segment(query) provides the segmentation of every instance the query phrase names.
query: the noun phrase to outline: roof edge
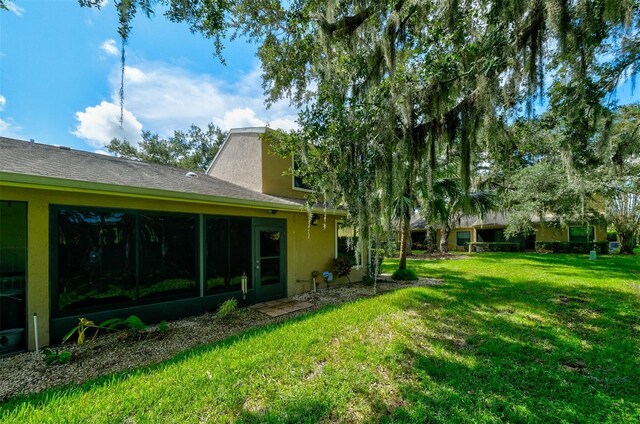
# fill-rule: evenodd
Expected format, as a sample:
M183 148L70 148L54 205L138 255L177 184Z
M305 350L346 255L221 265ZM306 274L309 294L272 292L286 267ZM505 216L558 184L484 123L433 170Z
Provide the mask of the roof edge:
M212 195L179 192L175 191L108 184L34 175L14 173L4 171L0 171L0 186L8 186L65 191L134 197L163 200L174 200L195 203L206 203L227 206L261 209L265 210L270 209L293 212L307 212L304 205L297 206L284 204L242 199L238 199ZM335 209L327 209L326 213L332 215L346 215L346 211ZM312 208L312 213L324 213L326 209L320 208Z

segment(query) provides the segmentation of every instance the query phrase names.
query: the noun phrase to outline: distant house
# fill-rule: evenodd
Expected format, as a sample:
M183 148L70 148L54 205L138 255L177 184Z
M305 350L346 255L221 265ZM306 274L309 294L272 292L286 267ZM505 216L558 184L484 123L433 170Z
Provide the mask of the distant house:
M502 212L488 214L483 218L476 216L463 216L460 221L451 232L448 239L448 250L466 250L465 243L472 242L494 242L515 241L520 243L523 250L535 250L535 241L573 241L577 242L598 241L606 241L607 234L605 225L601 224L594 226L586 226L580 223L562 226L553 226L549 224L550 219L542 223L539 218L533 216L531 221L535 231L532 235L511 240L507 240L504 234L507 224L507 212ZM426 223L423 217L414 214L411 221L413 243L423 244L426 236ZM435 242L439 243L441 231L437 230Z
M145 163L31 142L0 138L0 340L0 353L34 346L34 326L32 317L37 314L40 346L59 340L82 316L99 321L136 314L148 323L211 311L228 298L243 299L241 288L244 276L248 285L247 302L252 303L287 297L310 290L312 271L331 271L333 258L343 253L337 227L344 212L329 209L325 225L309 225L308 214L304 207L305 189L289 175L283 175L291 166L291 160L274 156L260 137L265 128L232 129L207 173L195 173L176 168ZM360 278L363 270L355 269L352 278Z

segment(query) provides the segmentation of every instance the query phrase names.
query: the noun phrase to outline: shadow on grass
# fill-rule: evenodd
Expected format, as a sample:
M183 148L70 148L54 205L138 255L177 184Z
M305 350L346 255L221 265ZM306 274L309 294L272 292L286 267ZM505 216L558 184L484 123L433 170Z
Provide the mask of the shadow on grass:
M413 343L402 345L408 373L418 378L418 384L406 385L401 389L409 405L394 412L392 421L425 422L507 421L524 422L580 421L587 422L623 421L635 413L640 414L640 394L637 384L640 379L640 362L637 332L640 327L637 297L604 287L567 288L531 280L529 289L503 278L470 276L466 273L457 273L446 278L448 284L438 287L438 294L431 291L415 291L399 300L401 308L418 310L431 335L421 342L431 347L427 350L418 348ZM433 319L432 308L439 304L438 319ZM447 293L447 300L442 305L441 293Z
M385 295L384 301L393 304L411 324L395 344L397 354L383 358L389 369L402 371L388 383L399 393L400 401L389 406L389 399L373 387L362 388L341 380L339 369L314 391L300 382L300 392L289 393L289 399L278 396L265 405L233 411L243 422L285 422L358 421L358 416L345 416L344 406L331 397L332 384L340 384L364 396L372 415L361 417L365 421L422 422L511 421L518 422L580 422L631 421L640 414L640 395L635 382L640 381L640 358L637 332L640 325L637 296L603 285L566 285L522 277L515 281L502 277L476 274L462 270L450 271L442 265L420 267L420 269L444 278L446 283L439 286L412 288ZM282 328L323 315L347 305L331 306L279 323L256 328L207 346L188 351L157 365L103 377L76 387L53 389L40 394L11 400L0 409L18 408L22 404L40 406L71 393L84 392L135 376L149 373L220 348L231 348L236 343L260 337ZM487 255L483 260L495 261L506 260L506 256ZM546 256L541 265L553 266Z

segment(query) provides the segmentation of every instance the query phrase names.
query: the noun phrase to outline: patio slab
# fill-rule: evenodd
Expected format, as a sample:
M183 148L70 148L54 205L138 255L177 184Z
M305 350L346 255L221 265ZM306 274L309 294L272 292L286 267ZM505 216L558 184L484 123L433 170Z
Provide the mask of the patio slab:
M253 305L249 308L254 309L271 317L276 317L311 307L313 304L309 302L306 302L289 299L283 299L279 300L271 301Z

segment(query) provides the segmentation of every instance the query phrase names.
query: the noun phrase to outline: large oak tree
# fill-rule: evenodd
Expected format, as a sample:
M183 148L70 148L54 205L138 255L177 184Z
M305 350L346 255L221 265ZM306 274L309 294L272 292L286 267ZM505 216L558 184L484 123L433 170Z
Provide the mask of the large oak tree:
M410 213L417 205L415 185L421 179L431 183L438 163L455 155L464 191L468 191L476 152L497 149L500 138L492 136L525 105L530 110L536 96L545 95L544 74L554 77L558 83L550 106L564 111L562 123L567 151L578 152L588 143L602 97L613 90L622 76L638 69L640 42L637 30L640 18L638 0L458 0L442 1L292 0L241 0L233 3L223 0L121 0L116 2L120 15L120 34L123 40L123 52L132 17L139 11L149 15L160 8L170 20L183 22L213 40L215 53L222 55L223 38L242 35L258 43L268 104L286 97L302 109L300 131L281 137L283 151L299 155L319 196L313 199L341 204L348 209L360 232L360 243L379 239L398 223L401 235L401 268L406 266ZM81 5L98 6L101 0L80 0Z

